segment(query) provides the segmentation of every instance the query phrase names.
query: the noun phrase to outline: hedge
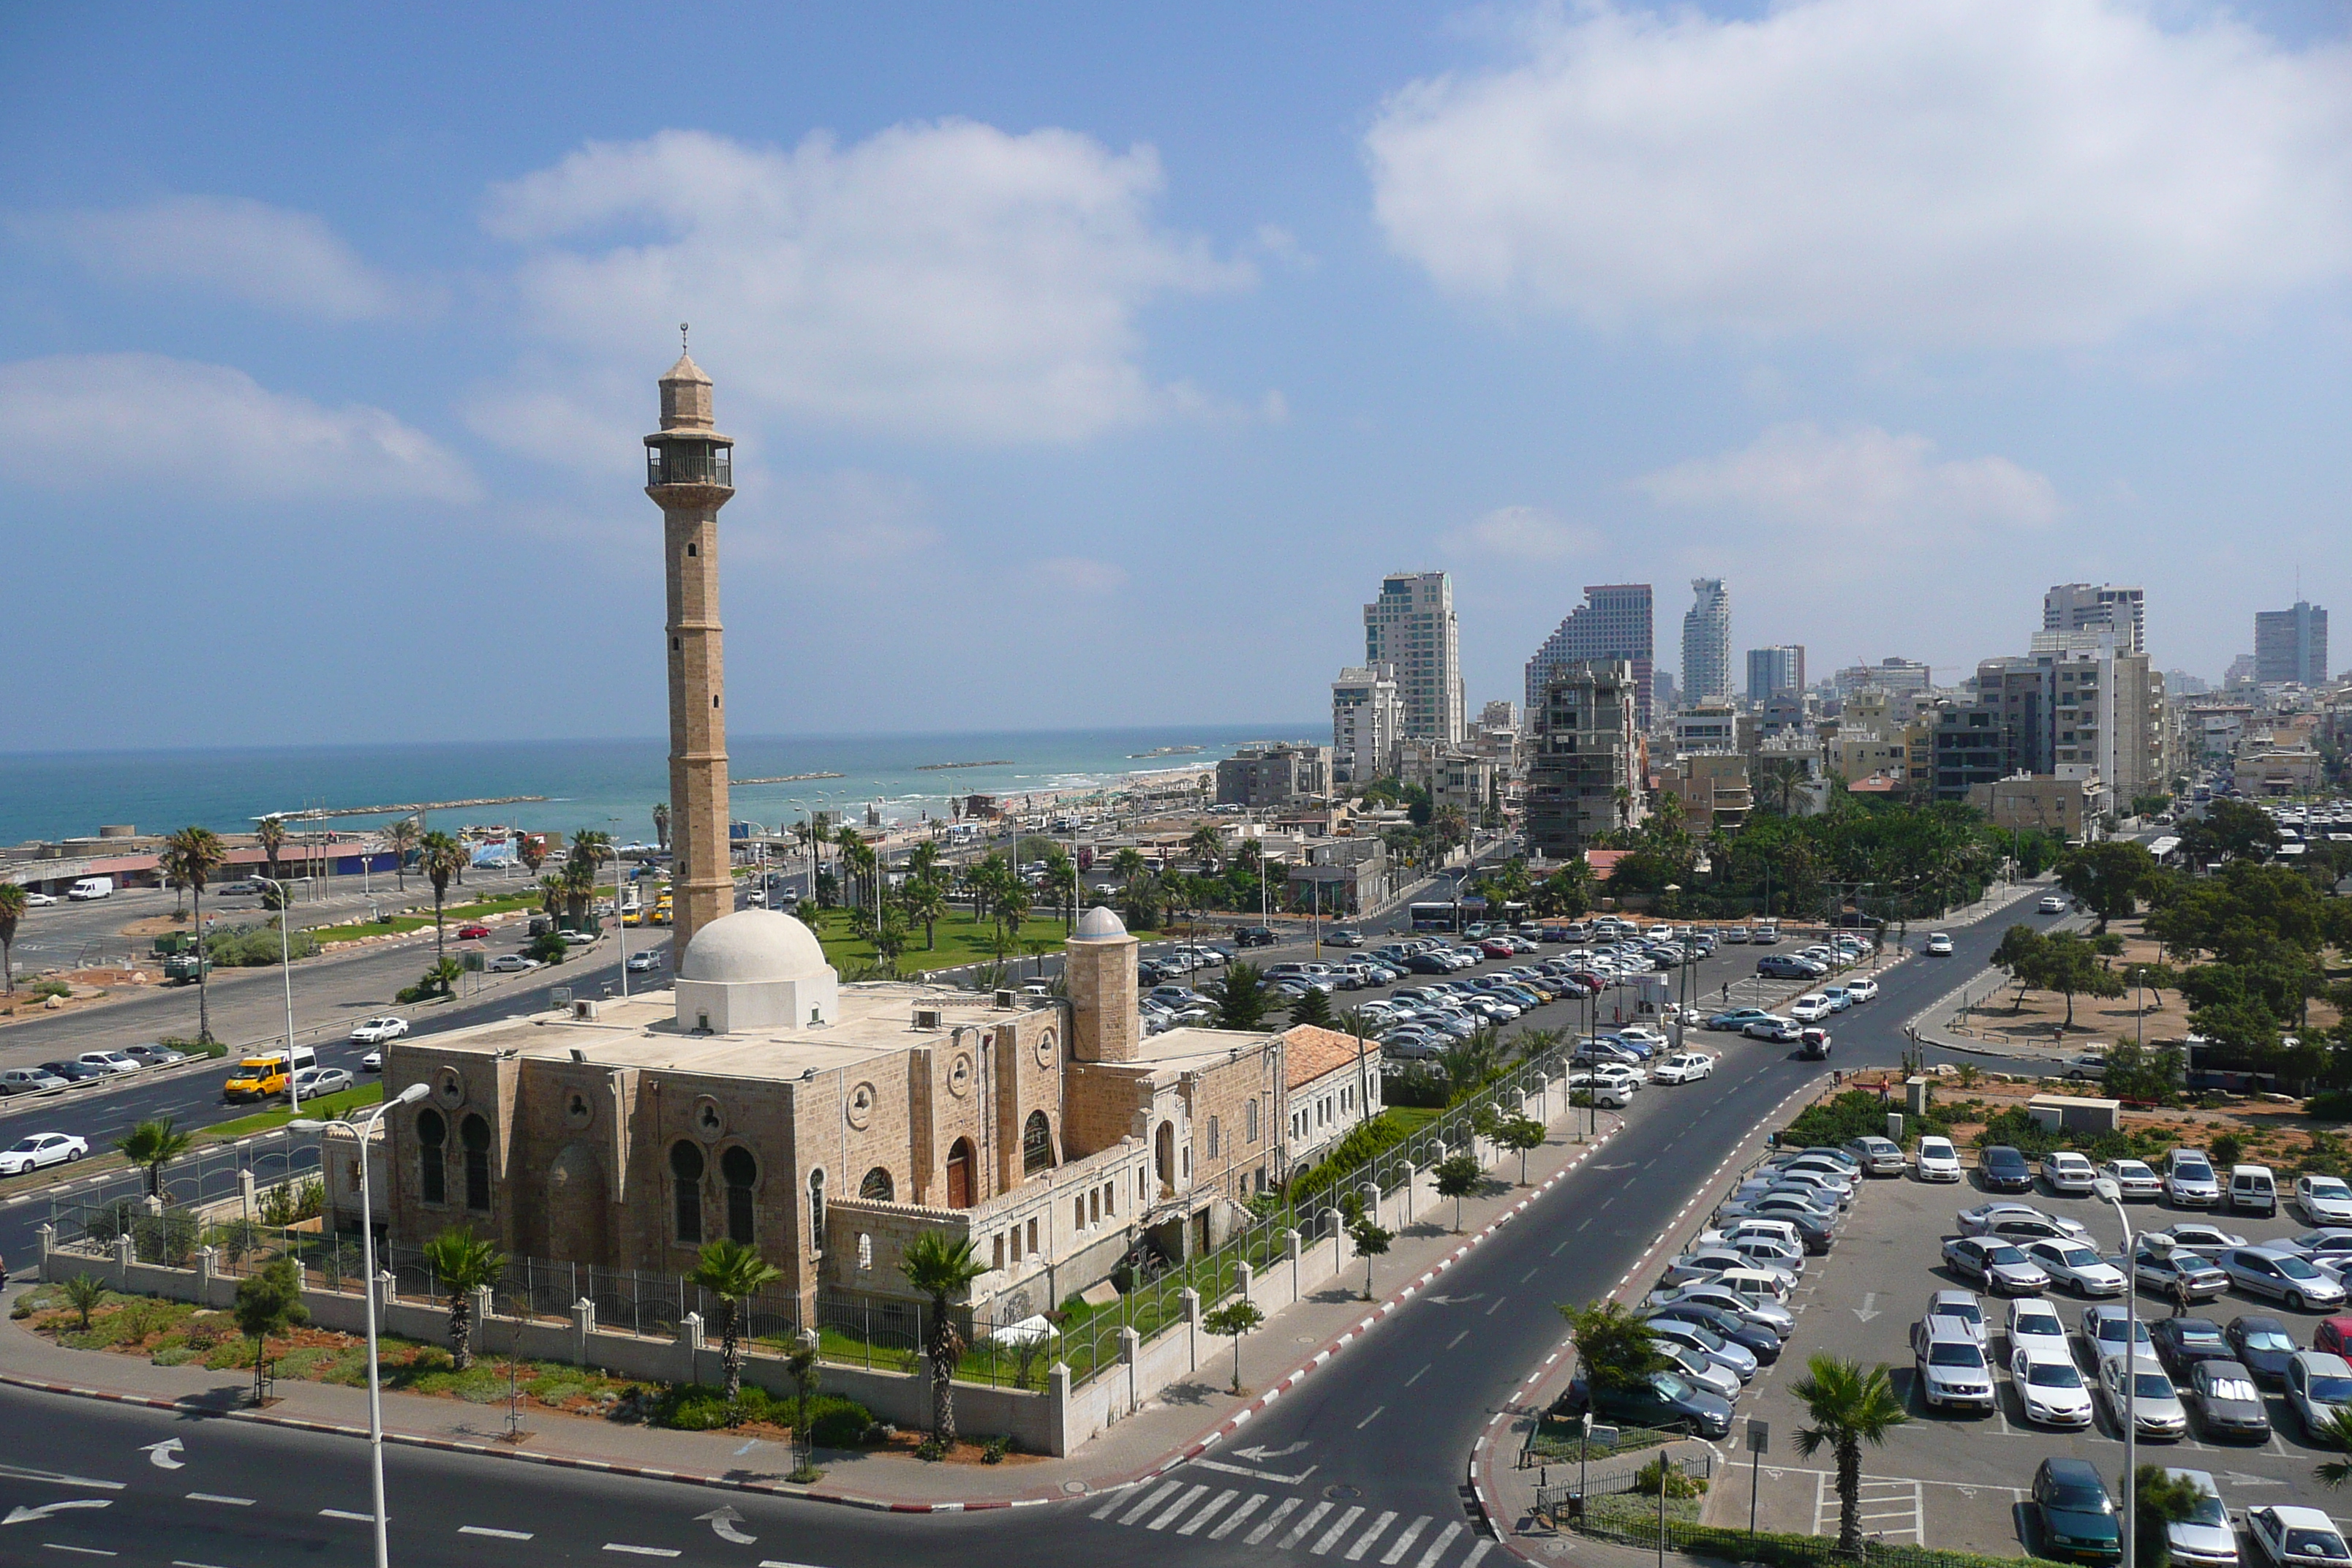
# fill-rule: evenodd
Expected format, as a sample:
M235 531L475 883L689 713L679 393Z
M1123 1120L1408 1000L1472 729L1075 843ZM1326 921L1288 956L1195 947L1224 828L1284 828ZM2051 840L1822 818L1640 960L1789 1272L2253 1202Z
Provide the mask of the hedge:
M1887 1113L1905 1110L1901 1100L1882 1100L1875 1091L1852 1089L1827 1100L1816 1102L1799 1114L1779 1136L1781 1146L1836 1146L1866 1136L1885 1136ZM1947 1134L1951 1124L1948 1113L1931 1103L1924 1114L1905 1116L1905 1142L1913 1142L1919 1134Z
M1822 1568L1855 1563L1858 1559L1840 1552L1833 1537L1748 1531L1741 1529L1687 1523L1667 1520L1668 1545L1691 1555L1732 1563L1754 1563L1768 1568ZM1911 1546L1872 1541L1862 1560L1877 1568L2060 1568L2051 1561L2030 1556L2010 1557ZM1580 1523L1576 1527L1583 1533L1654 1549L1658 1542L1655 1521L1643 1517L1640 1525Z
M709 1384L679 1384L664 1389L656 1403L652 1424L677 1430L709 1430L725 1428L733 1419L792 1427L798 1418L797 1395L773 1394L758 1384L743 1384L739 1400L731 1411L722 1389ZM816 1447L850 1447L860 1445L875 1420L863 1405L840 1395L816 1394L810 1399L810 1436Z

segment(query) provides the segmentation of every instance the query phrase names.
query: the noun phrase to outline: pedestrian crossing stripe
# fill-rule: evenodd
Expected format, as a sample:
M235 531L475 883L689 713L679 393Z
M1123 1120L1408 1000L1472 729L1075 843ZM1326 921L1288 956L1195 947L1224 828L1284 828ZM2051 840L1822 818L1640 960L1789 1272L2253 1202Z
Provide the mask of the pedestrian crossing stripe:
M1139 1498L1132 1492L1117 1493L1088 1511L1092 1519L1121 1526L1222 1541L1248 1526L1242 1543L1286 1552L1297 1550L1350 1563L1378 1563L1381 1568L1438 1568L1459 1540L1468 1548L1449 1568L1475 1568L1495 1543L1469 1532L1461 1520L1450 1521L1431 1533L1438 1521L1425 1513L1402 1521L1397 1510L1371 1513L1367 1508L1286 1497L1276 1502L1273 1494L1259 1491L1244 1498L1237 1487L1212 1492L1212 1486L1170 1479Z

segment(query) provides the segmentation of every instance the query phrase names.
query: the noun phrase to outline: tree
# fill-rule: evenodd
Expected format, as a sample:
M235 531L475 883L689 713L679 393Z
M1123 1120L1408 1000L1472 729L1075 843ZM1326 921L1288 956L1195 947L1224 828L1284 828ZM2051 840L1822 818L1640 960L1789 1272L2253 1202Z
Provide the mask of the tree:
M2108 839L2071 847L2059 857L2056 875L2060 885L2096 916L2096 930L2104 933L2111 918L2128 918L2137 911L2137 900L2155 884L2159 870L2157 860L2143 845L2128 840Z
M1902 1397L1895 1393L1884 1364L1865 1370L1856 1362L1822 1352L1809 1359L1808 1374L1792 1391L1805 1405L1810 1425L1800 1427L1795 1436L1799 1456L1810 1458L1825 1447L1833 1450L1840 1510L1839 1552L1858 1554L1862 1547L1861 1487L1861 1452L1864 1443L1883 1447L1888 1432L1908 1421Z
M423 1255L438 1289L446 1297L449 1308L449 1333L454 1368L461 1373L471 1366L472 1300L475 1290L494 1287L505 1270L507 1260L489 1239L477 1237L469 1225L446 1228L425 1244Z
M148 1195L160 1197L160 1177L163 1167L184 1153L194 1143L194 1134L177 1130L171 1117L140 1121L113 1146L131 1163L146 1169Z
M746 1301L782 1276L781 1269L763 1259L754 1248L728 1237L705 1244L688 1278L698 1287L719 1299L721 1311L721 1347L725 1395L731 1408L739 1399L741 1381L741 1329Z
M803 1454L789 1479L806 1485L820 1478L813 1468L814 1442L810 1433L810 1405L821 1384L818 1351L812 1344L801 1343L786 1356L786 1368L795 1384L796 1404L793 1435Z
M1380 1226L1375 1216L1366 1214L1358 1216L1349 1228L1350 1240L1366 1261L1366 1282L1364 1300L1373 1300L1373 1259L1387 1253L1394 1237L1394 1233Z
M656 830L657 849L666 852L669 847L669 839L671 822L671 808L667 800L655 803L652 811L652 818Z
M2169 1559L2168 1525L2194 1518L2203 1489L2185 1478L2175 1479L2162 1465L2138 1465L2131 1491L2136 1500L2134 1525L2136 1568L2163 1568Z
M2122 975L2105 965L2094 945L2074 933L2061 931L2042 937L2034 970L2040 987L2058 992L2066 997L2067 1008L2063 1027L2074 1026L2074 1003L2077 994L2098 998L2119 997L2126 989Z
M546 845L542 835L524 833L518 836L520 859L529 875L537 878L546 858Z
M404 874L410 858L416 851L420 843L423 830L417 817L411 816L396 819L384 829L383 835L384 845L394 856L396 879L399 889L404 893Z
M1063 917L1066 932L1074 923L1076 910L1075 862L1061 846L1049 842L1039 858L1044 866L1040 878L1049 893L1051 904Z
M1328 994L1318 986L1310 984L1289 1009L1289 1020L1294 1026L1309 1025L1320 1027L1329 1027L1334 1020Z
M2163 1106L2172 1104L2182 1079L2183 1055L2178 1047L2147 1047L2124 1040L2107 1051L2105 1070L2102 1076L2103 1092L2133 1103Z
M2316 1445L2340 1451L2347 1457L2324 1462L2315 1468L2315 1478L2332 1489L2341 1489L2352 1477L2352 1411L2338 1406L2312 1436Z
M200 1005L198 1044L209 1046L212 1042L209 1026L207 968L204 923L201 908L202 896L210 876L226 863L226 850L218 837L208 828L191 825L168 837L166 843L177 878L191 895L196 945L196 965Z
M273 815L258 819L255 837L267 856L267 875L272 882L279 879L280 853L288 835L282 817Z
M926 871L911 873L898 889L900 905L909 921L920 924L925 931L927 951L936 949L936 921L947 912L946 892L937 877Z
M0 989L12 994L14 990L12 954L13 942L28 903L26 889L18 882L0 882Z
M89 1330L92 1310L102 1302L105 1293L104 1282L96 1276L85 1272L70 1277L62 1283L68 1304L79 1313L79 1326L83 1332Z
M1198 861L1204 873L1214 874L1223 858L1223 840L1220 829L1213 824L1202 823L1197 826L1184 842L1184 851Z
M1654 1373L1668 1369L1671 1363L1660 1348L1647 1321L1617 1301L1602 1299L1578 1305L1560 1303L1557 1309L1570 1324L1580 1366L1589 1389L1622 1389L1633 1386Z
M1517 1152L1521 1160L1520 1185L1528 1185L1527 1170L1528 1154L1545 1142L1548 1133L1544 1124L1531 1117L1521 1115L1504 1119L1498 1124L1493 1136L1505 1148Z
M1217 1005L1216 1028L1247 1033L1258 1029L1274 1003L1261 969L1256 964L1244 961L1234 962L1223 978L1208 986L1208 994Z
M986 1268L976 1255L971 1237L953 1237L940 1230L924 1230L905 1249L899 1268L911 1287L929 1300L930 1315L925 1349L929 1371L933 1415L930 1446L935 1456L944 1456L957 1442L951 1382L964 1346L950 1310L950 1299L964 1292Z
M1245 1296L1237 1297L1205 1314L1202 1321L1202 1327L1212 1334L1231 1338L1234 1351L1234 1373L1231 1392L1237 1396L1244 1393L1239 1359L1240 1339L1265 1323L1265 1312Z
M424 835L419 841L419 866L433 888L436 932L436 957L446 957L444 915L446 889L466 862L467 856L463 846L452 836L436 830Z
M1462 1227L1461 1201L1478 1188L1483 1178L1483 1171L1475 1156L1465 1152L1448 1156L1433 1168L1436 1189L1440 1195L1453 1198L1455 1205L1454 1234L1460 1234Z
M1113 857L1112 868L1124 886L1129 886L1148 870L1147 863L1140 851L1131 846L1121 849Z
M264 1396L266 1340L308 1320L308 1310L300 1299L300 1290L293 1259L281 1256L239 1283L235 1295L232 1315L240 1331L254 1341L255 1401L257 1405Z

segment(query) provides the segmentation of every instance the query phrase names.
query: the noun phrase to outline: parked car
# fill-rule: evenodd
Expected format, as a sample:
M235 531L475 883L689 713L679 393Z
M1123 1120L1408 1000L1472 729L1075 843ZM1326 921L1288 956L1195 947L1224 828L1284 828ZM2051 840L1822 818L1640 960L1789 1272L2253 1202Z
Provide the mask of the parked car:
M2184 1316L2158 1320L2151 1328L2151 1336L2158 1357L2176 1378L2185 1377L2197 1363L2205 1360L2230 1360L2233 1354L2221 1326L2210 1319Z
M55 1132L29 1134L9 1147L0 1151L0 1175L16 1175L53 1164L73 1163L89 1152L88 1142L79 1136Z
M1957 1151L1949 1139L1939 1136L1920 1137L1915 1152L1914 1167L1918 1181L1932 1183L1959 1183L1963 1178L1962 1166Z
M2121 1197L2127 1201L2154 1201L2162 1194L2162 1181L2145 1162L2134 1159L2111 1159L2101 1163L2097 1169L2098 1176L2116 1182Z
M2314 1329L2311 1348L2344 1354L2352 1344L2352 1317L2337 1316L2326 1319Z
M1880 986L1874 979L1865 977L1850 981L1845 987L1846 994L1853 1004L1863 1004L1874 1000L1880 994Z
M2121 1535L2115 1505L2097 1468L2089 1461L2073 1458L2045 1458L2035 1471L2032 1489L2032 1512L2040 1538L2035 1554L2052 1559L2105 1564L2121 1560Z
M1778 1360L1783 1343L1777 1333L1734 1313L1696 1301L1676 1301L1645 1309L1643 1316L1650 1321L1675 1320L1697 1322L1719 1336L1748 1350L1761 1363L1769 1364Z
M2011 1366L2013 1385L2026 1419L2037 1424L2066 1429L2089 1427L2094 1418L2093 1400L2077 1367L2062 1344L2056 1348L2012 1342Z
M2153 1343L2147 1321L2133 1321L2125 1305L2102 1304L2084 1308L2080 1319L2082 1337L2095 1364L2108 1354L2123 1354L2128 1342L2136 1357L2153 1354Z
M125 1053L147 1066L157 1067L169 1065L188 1059L188 1054L159 1042L132 1044L123 1048Z
M2024 1249L2027 1256L2047 1273L2052 1282L2084 1298L2123 1295L2127 1284L2124 1270L2106 1261L2091 1246L2077 1240L2042 1239L2028 1243Z
M127 1074L138 1072L144 1064L121 1050L100 1049L81 1053L76 1059L81 1064L109 1074Z
M1995 1408L1994 1380L1981 1343L1966 1324L1956 1319L1931 1316L1914 1324L1911 1336L1917 1387L1925 1403L1931 1408L1956 1406L1990 1413Z
M2238 1247L2222 1249L2213 1259L2238 1289L2269 1297L2295 1311L2338 1307L2346 1301L2345 1289L2305 1258L2288 1251L2263 1247Z
M2267 1407L2252 1373L2237 1360L2201 1360L2189 1369L2185 1396L2195 1408L2207 1437L2232 1437L2256 1442L2267 1442L2272 1429Z
M2201 1254L2185 1249L2169 1249L2152 1245L2143 1236L2134 1249L2131 1270L2137 1285L2166 1300L2179 1300L2185 1287L2189 1302L2219 1298L2228 1289L2228 1276Z
M352 1042L373 1045L380 1045L408 1034L410 1026L406 1020L395 1016L385 1015L369 1018L355 1026L348 1037Z
M2008 1242L1960 1236L1946 1241L1942 1248L1943 1260L1956 1272L1994 1294L2011 1295L2036 1293L2048 1288L2052 1278L2023 1251Z
M1757 962L1756 973L1762 977L1811 980L1819 978L1827 973L1827 967L1791 954L1766 954Z
M2071 1360L2072 1355L2065 1329L2054 1307L2040 1298L2026 1297L2014 1300L2010 1305L2004 1329L2012 1350L2028 1345L2039 1353L2046 1352Z
M1703 1026L1708 1030L1718 1032L1742 1032L1748 1023L1774 1016L1768 1010L1751 1006L1729 1009L1711 1016L1706 1019Z
M1746 1347L1719 1336L1702 1323L1673 1318L1651 1318L1647 1322L1655 1340L1696 1351L1730 1373L1742 1384L1752 1378L1759 1365L1755 1355Z
M1876 1135L1866 1135L1845 1144L1846 1150L1856 1157L1865 1173L1873 1175L1900 1175L1907 1166L1901 1147L1889 1140Z
M2087 1228L2079 1222L2052 1215L2031 1205L2011 1201L1993 1201L1958 1212L1956 1222L1961 1234L1970 1236L2001 1236L2024 1245L2035 1240L2056 1239L2080 1241L2087 1238Z
M2239 1362L2248 1367L2260 1384L2277 1385L2284 1384L2290 1363L2299 1349L2279 1321L2266 1315L2243 1315L2232 1319L2224 1331Z
M2164 1229L2144 1233L2143 1239L2159 1247L2210 1255L2217 1253L2222 1248L2247 1246L2247 1238L2242 1235L2224 1231L2210 1224L2200 1221L2179 1221Z
M1700 1388L1676 1373L1654 1373L1630 1388L1591 1389L1580 1372L1569 1391L1567 1405L1572 1410L1590 1408L1596 1418L1647 1428L1687 1430L1705 1437L1718 1438L1729 1434L1731 1417L1730 1400Z
M294 1083L295 1091L303 1100L349 1089L354 1086L354 1077L349 1070L338 1068L313 1068L297 1075Z
M105 1069L87 1065L76 1060L57 1059L39 1064L39 1070L71 1084L95 1080L114 1076Z
M2336 1176L2305 1174L2295 1179L2294 1201L2307 1221L2315 1226L2352 1225L2352 1186Z
M2200 1469L2167 1468L2167 1478L2186 1484L2197 1493L2192 1513L2186 1520L2168 1521L2166 1526L2168 1560L2186 1568L2237 1568L2240 1560L2235 1531L2212 1477Z
M2118 1432L2125 1426L2127 1406L2126 1379L2130 1379L2128 1409L2137 1432L2141 1437L2177 1438L2187 1436L2187 1412L2171 1380L2155 1358L2111 1353L2101 1358L2097 1389Z
M1654 1081L1662 1084L1676 1084L1688 1082L1710 1077L1715 1058L1704 1053L1684 1052L1671 1057L1658 1065L1652 1075Z
M2325 1442L2323 1432L2336 1414L2352 1408L2352 1363L2333 1352L2305 1351L2294 1353L2287 1363L2284 1383L2287 1402L2294 1411L2306 1437L2315 1443Z
M2072 1151L2057 1151L2043 1156L2041 1163L2042 1178L2054 1194L2080 1195L2093 1193L2097 1177L2097 1172L2084 1156Z
M0 1069L0 1095L33 1093L68 1087L68 1080L56 1073L38 1068Z
M2267 1167L2240 1163L2230 1171L2227 1187L2228 1206L2234 1213L2253 1213L2266 1217L2276 1214L2276 1185L2273 1174Z
M2039 902L2039 912L2046 914L2064 913L2068 907L2065 899L2053 894L2044 896Z
M2201 1151L2176 1148L2167 1154L2164 1173L2164 1195L2174 1206L2209 1208L2216 1206L2221 1199L2221 1187L2208 1157Z
M2342 1568L2352 1553L2329 1515L2321 1510L2300 1506L2274 1505L2249 1509L2245 1515L2248 1533L2259 1554L2275 1568Z
M2034 1184L2033 1173L2023 1154L2012 1146L1996 1145L1984 1150L1979 1157L1979 1178L1985 1190L1996 1192L2032 1192Z

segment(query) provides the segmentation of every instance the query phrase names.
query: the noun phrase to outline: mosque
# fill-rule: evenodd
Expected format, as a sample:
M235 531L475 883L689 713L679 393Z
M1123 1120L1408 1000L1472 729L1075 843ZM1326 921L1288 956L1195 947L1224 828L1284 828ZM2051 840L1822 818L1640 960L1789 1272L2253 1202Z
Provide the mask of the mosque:
M646 437L648 494L664 511L677 963L674 987L394 1042L384 1063L387 1097L423 1082L425 1098L388 1113L389 1226L396 1241L419 1244L455 1224L470 1224L510 1254L551 1262L686 1273L702 1244L724 1236L751 1246L778 1268L811 1323L826 1289L913 1299L897 1263L913 1237L928 1229L971 1240L986 1265L966 1304L1004 1323L1102 1282L1139 1244L1177 1258L1222 1242L1247 1199L1379 1105L1379 1071L1352 1039L1309 1028L1273 1034L1182 1027L1147 1037L1139 1026L1137 942L1109 908L1087 910L1066 948L1067 999L896 982L843 984L806 924L783 913L732 908L719 583L718 511L731 497L731 440L714 428L710 379L684 353L660 380L661 430Z

